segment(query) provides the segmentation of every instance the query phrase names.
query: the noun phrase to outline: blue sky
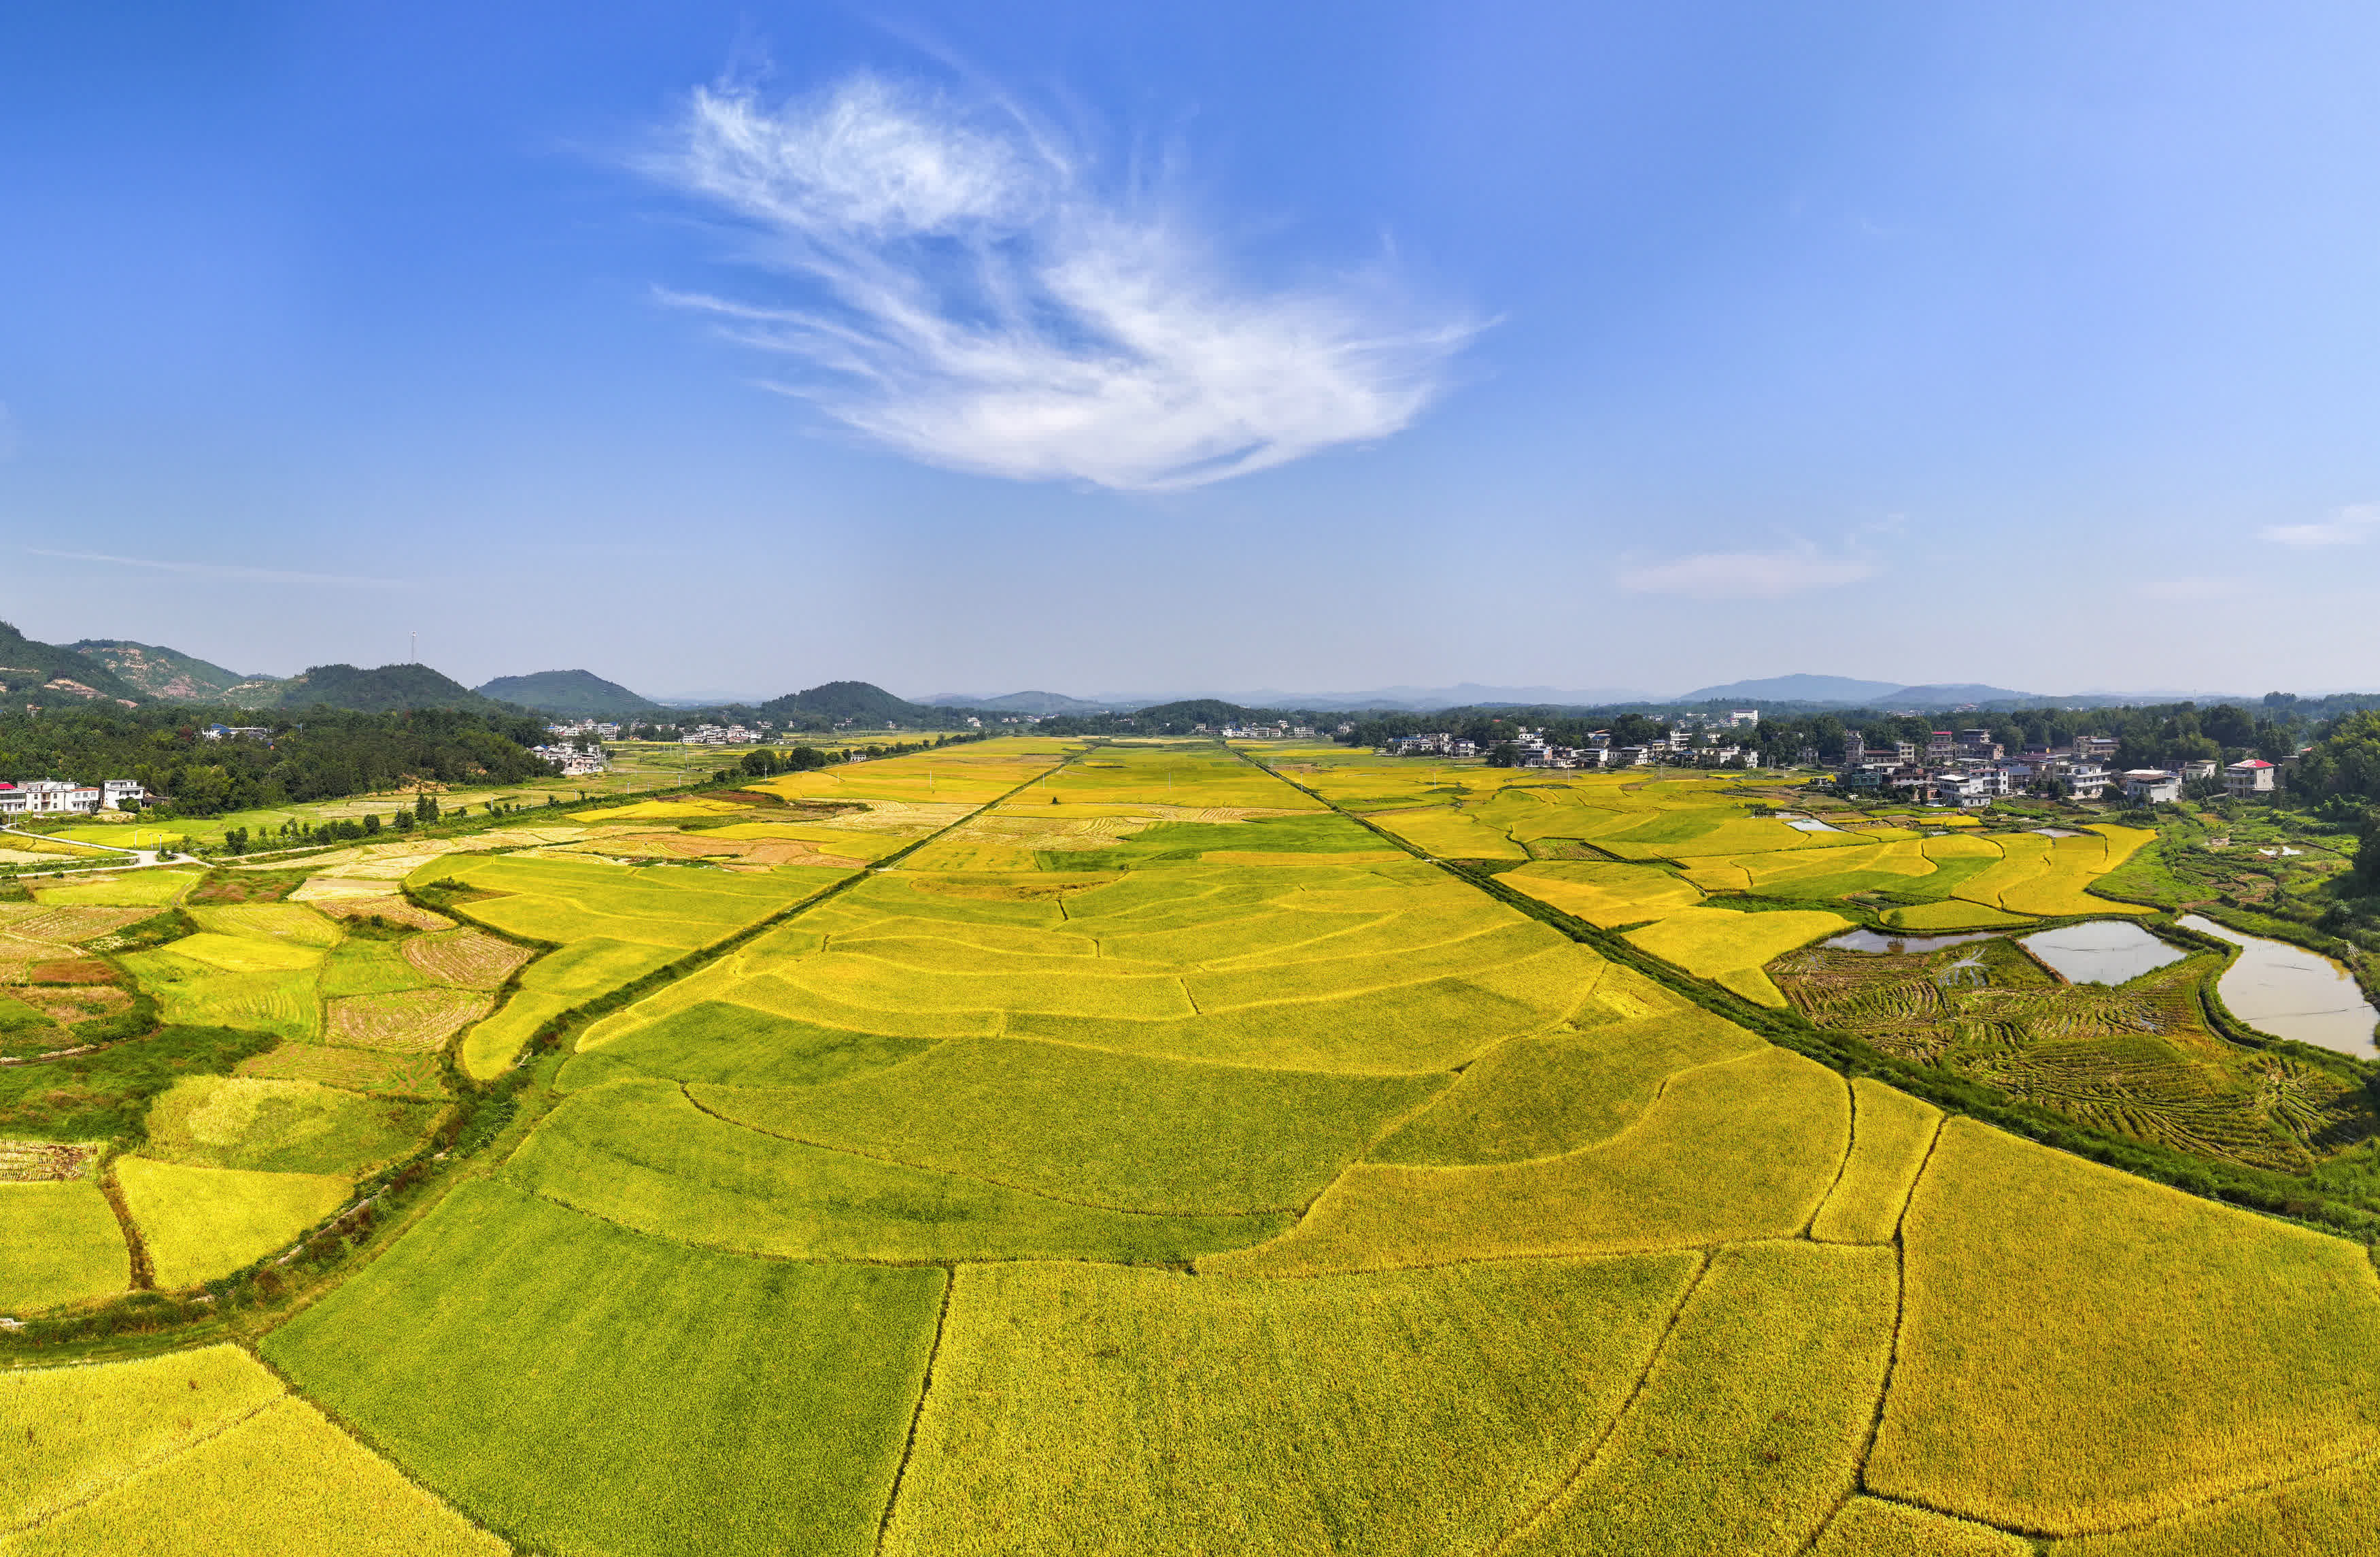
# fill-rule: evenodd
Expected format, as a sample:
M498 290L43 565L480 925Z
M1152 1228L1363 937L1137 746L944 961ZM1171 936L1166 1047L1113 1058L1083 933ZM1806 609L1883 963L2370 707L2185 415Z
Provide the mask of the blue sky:
M2380 13L2366 6L1069 4L872 6L663 4L0 7L0 614L39 638L160 641L250 671L422 657L464 679L581 664L651 693L772 692L852 675L907 692L1358 687L1467 681L1664 690L1791 670L2064 690L2380 687Z

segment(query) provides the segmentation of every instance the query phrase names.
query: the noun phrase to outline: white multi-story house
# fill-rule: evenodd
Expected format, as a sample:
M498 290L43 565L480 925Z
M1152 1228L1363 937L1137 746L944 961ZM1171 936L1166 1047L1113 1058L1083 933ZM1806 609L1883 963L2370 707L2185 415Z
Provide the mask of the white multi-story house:
M2121 786L2126 798L2134 802L2151 804L2179 801L2181 780L2178 774L2164 770L2138 769L2128 771L2121 775Z
M2277 768L2275 764L2256 759L2247 759L2227 766L2223 774L2228 793L2230 797L2242 798L2273 793Z
M69 782L37 780L0 787L0 815L96 813L107 797L102 787L79 785Z

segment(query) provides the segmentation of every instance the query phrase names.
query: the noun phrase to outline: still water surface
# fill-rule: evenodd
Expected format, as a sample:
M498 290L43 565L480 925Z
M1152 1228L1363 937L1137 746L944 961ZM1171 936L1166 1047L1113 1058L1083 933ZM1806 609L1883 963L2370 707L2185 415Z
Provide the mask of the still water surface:
M1896 933L1882 933L1864 928L1828 940L1822 943L1825 948L1879 954L1891 953L1921 955L1943 948L1992 938L1998 932L1990 931L1929 935L1907 935Z
M2192 914L2179 920L2183 926L2242 946L2242 952L2218 981L2217 990L2226 1006L2245 1023L2276 1037L2313 1044L2362 1059L2374 1058L2374 1029L2380 1017L2346 967L2313 951L2282 942L2239 931Z
M2153 936L2138 925L2127 920L2093 920L2023 936L2022 945L2070 981L2119 984L2155 968L2182 959L2185 954Z

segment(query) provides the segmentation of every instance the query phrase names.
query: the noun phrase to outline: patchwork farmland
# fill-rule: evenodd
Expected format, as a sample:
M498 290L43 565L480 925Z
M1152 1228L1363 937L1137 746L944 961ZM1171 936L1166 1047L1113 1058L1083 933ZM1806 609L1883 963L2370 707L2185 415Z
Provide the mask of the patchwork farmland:
M2006 937L2081 918L2164 920L2094 891L2148 835L1871 825L1737 780L1540 775L1303 748L1006 738L577 812L439 847L373 844L218 878L151 870L42 887L1 914L0 1128L0 1552L1043 1553L2043 1553L2082 1557L2371 1549L2380 1292L2346 1164L2371 1136L2357 1071L2251 1044L2198 995L2226 955L2211 943L2120 987L2068 984ZM2177 1163L2300 1197L2270 1216L2197 1193ZM1852 930L1998 935L1942 952L1827 947Z

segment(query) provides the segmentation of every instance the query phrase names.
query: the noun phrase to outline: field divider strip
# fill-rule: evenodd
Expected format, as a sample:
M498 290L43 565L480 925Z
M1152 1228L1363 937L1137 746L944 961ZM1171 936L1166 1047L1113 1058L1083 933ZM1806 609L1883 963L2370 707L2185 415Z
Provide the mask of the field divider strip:
M1172 1218L1210 1218L1298 1213L1298 1206L1266 1207L1244 1210L1218 1211L1150 1210L1062 1196L978 1173L929 1166L903 1159L770 1129L719 1113L692 1095L689 1083L680 1083L681 1092L697 1111L727 1125L770 1138L914 1171L969 1180L1052 1202L1121 1214Z
M99 1181L103 1193L118 1222L127 1246L129 1260L129 1291L155 1291L153 1264L145 1245L145 1241L131 1213L116 1176L112 1157L103 1167Z
M1842 1076L1847 1100L1847 1122L1846 1143L1837 1172L1827 1191L1819 1199L1801 1231L1801 1237L1812 1238L1815 1222L1843 1182L1857 1144L1857 1094L1849 1076Z
M958 1271L945 1266L943 1289L933 1335L901 1456L897 1465L880 1521L873 1551L880 1555L889 1536L890 1527L914 1452L924 1413L933 1386L933 1378L956 1288Z
M1686 1310L1714 1265L1713 1254L1706 1249L1626 1396L1560 1482L1507 1528L1485 1551L1482 1557L1500 1557L1540 1523L1557 1503L1585 1478L1647 1387L1650 1376L1673 1336L1681 1327Z

